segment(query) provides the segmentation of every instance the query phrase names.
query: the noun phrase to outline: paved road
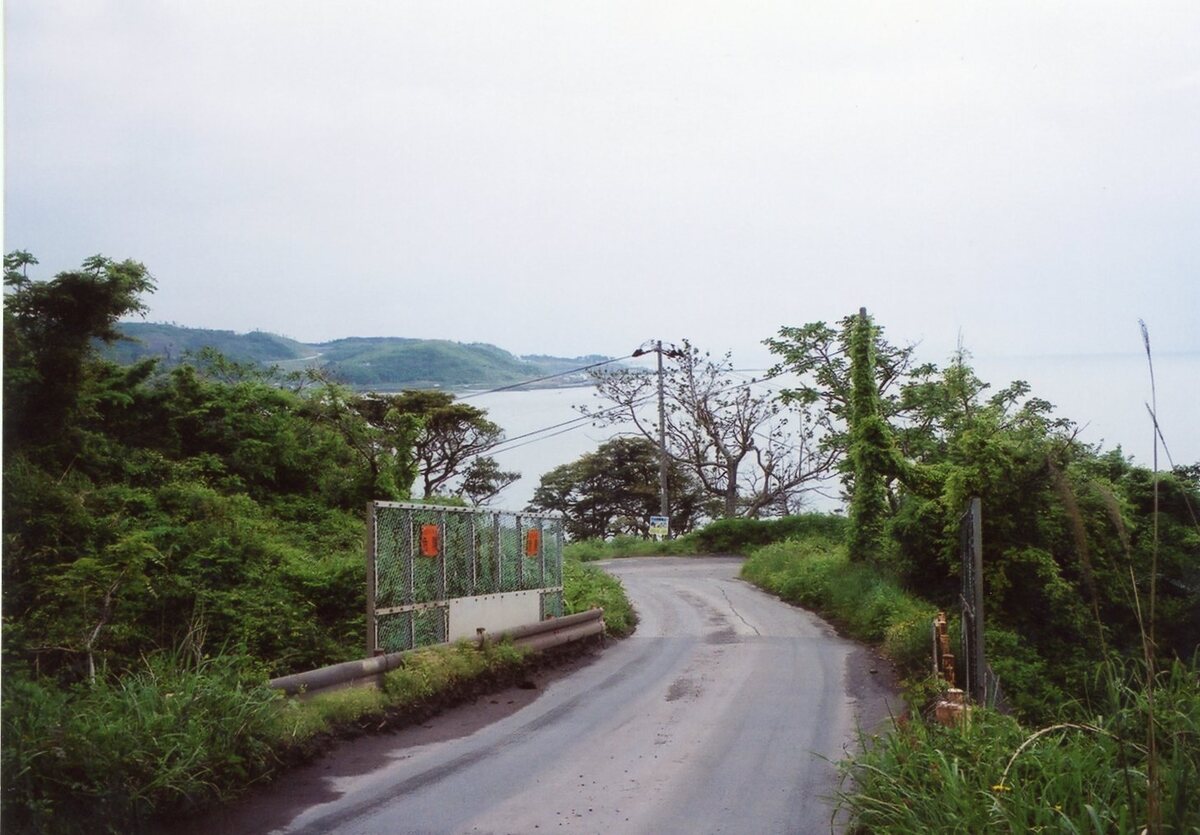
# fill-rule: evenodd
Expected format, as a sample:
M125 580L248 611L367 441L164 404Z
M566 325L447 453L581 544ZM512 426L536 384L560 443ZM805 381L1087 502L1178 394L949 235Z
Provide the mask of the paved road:
M514 714L462 738L392 751L380 768L337 780L323 802L310 806L277 832L293 833L583 833L829 833L832 805L825 799L836 786L832 765L853 741L857 719L878 720L886 692L867 670L873 660L812 615L787 605L735 578L741 561L730 558L657 558L613 561L606 566L623 581L641 617L636 635L608 648L596 662L550 685L540 697Z

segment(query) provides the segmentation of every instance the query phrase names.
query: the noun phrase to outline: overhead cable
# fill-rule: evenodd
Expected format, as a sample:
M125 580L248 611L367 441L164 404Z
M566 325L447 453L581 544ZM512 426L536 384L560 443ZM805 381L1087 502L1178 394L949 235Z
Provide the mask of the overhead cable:
M486 395L514 389L596 368L626 359L629 357L615 357L607 360L552 374L483 391L472 393L456 398L460 401ZM628 356L638 356L634 354Z

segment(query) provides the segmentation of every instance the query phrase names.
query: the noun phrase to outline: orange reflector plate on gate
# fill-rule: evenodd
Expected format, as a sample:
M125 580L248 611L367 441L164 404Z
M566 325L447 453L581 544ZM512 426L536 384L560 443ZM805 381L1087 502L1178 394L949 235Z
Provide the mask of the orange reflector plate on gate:
M440 550L440 535L439 526L435 524L427 524L421 526L420 540L420 552L422 556L429 557L437 557Z
M535 557L539 555L541 532L536 529L526 531L525 544L525 554L529 557Z

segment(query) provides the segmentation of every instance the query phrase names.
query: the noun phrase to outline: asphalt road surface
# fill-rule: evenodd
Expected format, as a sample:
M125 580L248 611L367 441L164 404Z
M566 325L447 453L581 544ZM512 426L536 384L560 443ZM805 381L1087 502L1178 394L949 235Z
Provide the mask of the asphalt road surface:
M303 800L293 797L287 819L258 830L288 833L688 833L818 833L831 831L837 762L854 746L857 726L872 727L887 715L890 692L870 653L838 637L822 621L736 579L741 560L732 558L650 558L613 561L604 565L622 580L641 618L635 636L609 645L598 660L552 682L543 693L512 714L456 738L415 745L397 738L367 769L324 779L324 789Z

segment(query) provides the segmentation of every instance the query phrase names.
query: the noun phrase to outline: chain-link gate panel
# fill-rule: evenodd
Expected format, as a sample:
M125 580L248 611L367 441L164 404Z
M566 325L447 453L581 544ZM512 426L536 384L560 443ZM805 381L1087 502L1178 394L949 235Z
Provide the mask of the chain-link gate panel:
M368 559L368 647L370 652L402 650L446 641L451 633L449 600L525 591L540 591L536 616L531 609L529 618L562 615L562 561L563 525L560 517L374 501L369 507L370 535Z

